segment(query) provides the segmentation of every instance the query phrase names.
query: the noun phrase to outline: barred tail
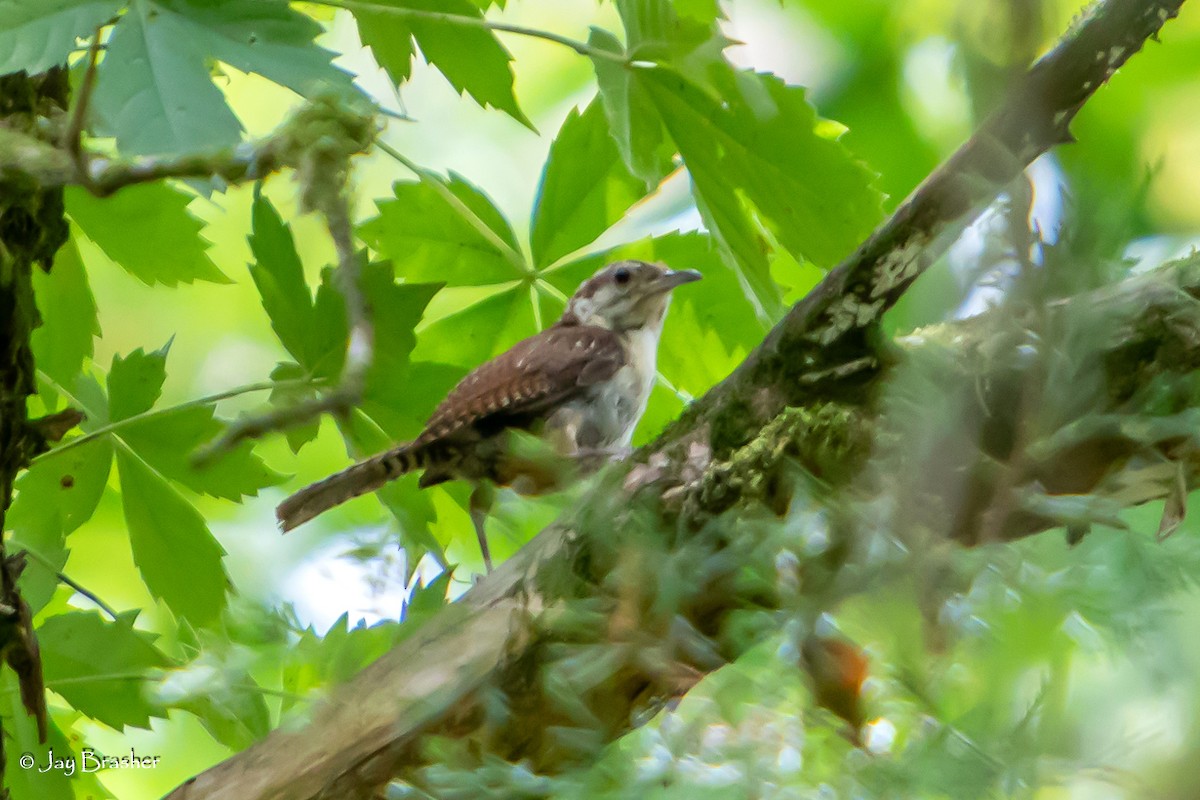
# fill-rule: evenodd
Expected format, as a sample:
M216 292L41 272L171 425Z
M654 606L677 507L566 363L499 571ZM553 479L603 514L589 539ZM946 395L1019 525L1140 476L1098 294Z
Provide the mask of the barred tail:
M309 486L290 496L277 507L276 514L281 530L286 532L308 521L327 510L381 487L389 481L424 465L424 448L415 448L410 444L404 444L354 465L342 471Z

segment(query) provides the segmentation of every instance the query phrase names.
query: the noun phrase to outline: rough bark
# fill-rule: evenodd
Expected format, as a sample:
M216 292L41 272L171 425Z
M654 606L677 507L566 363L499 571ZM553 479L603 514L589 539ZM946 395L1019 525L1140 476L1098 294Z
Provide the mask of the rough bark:
M821 503L820 491L876 491L886 476L870 466L889 429L878 401L891 373L924 350L916 339L886 346L877 335L878 319L970 220L1039 154L1070 138L1068 124L1087 98L1177 10L1183 1L1110 0L1100 4L1016 85L1005 103L863 245L804 299L730 377L699 401L657 441L605 476L575 509L463 597L339 690L302 731L281 731L177 788L169 797L249 800L366 797L396 775L420 784L431 733L469 743L469 753L526 761L536 770L555 773L579 763L794 615L798 604L785 581L748 580L784 569L796 571L810 604L852 590L841 568L854 549L854 520L834 518L829 549L780 567L779 552L804 552L773 516L800 503ZM960 380L962 424L984 425L995 435L959 456L975 475L967 521L935 533L976 542L1021 535L1056 525L1104 521L1101 513L1070 521L1044 500L1058 489L1039 483L1052 459L1086 458L1093 479L1085 491L1097 491L1137 453L1156 452L1191 473L1192 463L1174 438L1110 436L1128 446L1072 449L1090 436L1041 441L1012 435L1020 426L987 404L971 404L967 390L982 368L975 341L995 342L996 318L922 336L951 354L934 364L941 380ZM1198 274L1191 262L1104 296L1082 296L1062 306L1107 312L1125 338L1097 346L1125 374L1195 368ZM996 387L1023 387L1040 373L1024 361L1000 358L983 361L995 369ZM1088 399L1095 414L1128 414L1130 397L1106 390ZM1155 326L1128 323L1149 297L1170 307ZM797 462L825 488L815 491L784 468ZM1170 491L1146 480L1137 503ZM1167 352L1187 352L1190 357L1168 364Z
M35 182L15 176L0 176L0 532L12 497L16 476L45 445L45 438L27 418L26 399L37 391L30 336L38 321L32 290L32 272L35 268L50 269L54 255L68 237L61 189L43 189ZM40 664L28 607L21 597L16 582L24 562L18 557L7 556L0 538L0 652L18 676L26 709L38 718L40 736L45 737L45 708ZM21 74L0 77L0 130L16 130L33 136L36 119L54 117L65 111L69 88L66 71L56 70L34 78ZM0 733L0 773L4 767L2 737Z

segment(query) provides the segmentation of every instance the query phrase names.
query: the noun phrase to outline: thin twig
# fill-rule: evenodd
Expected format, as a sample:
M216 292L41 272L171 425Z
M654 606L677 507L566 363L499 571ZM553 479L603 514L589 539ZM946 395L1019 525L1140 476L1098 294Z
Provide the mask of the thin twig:
M583 56L625 63L629 63L628 56L595 47L587 43L551 32L508 23L492 21L483 16L475 17L389 5L359 0L313 0L314 4L352 11L362 11L406 18L423 19L446 24L487 29L498 32L515 34L544 40L565 46Z
M374 351L374 331L370 314L361 287L361 268L366 254L360 256L354 245L353 226L347 197L337 197L324 209L327 223L338 257L338 267L335 276L345 301L349 334L345 363L338 388L356 401L362 392L366 374L372 363Z
M58 569L45 557L35 551L26 548L22 551L33 560L56 576L57 580L91 601L115 621L119 618L117 612L95 593L87 589Z
M62 145L70 154L81 179L90 190L90 179L88 164L88 157L82 146L82 139L87 113L95 83L103 27L98 27L95 31L88 49L86 59L87 63L80 87L77 93L69 124L64 134Z
M196 452L192 460L197 467L204 467L242 442L305 423L325 413L345 415L361 400L366 375L374 358L374 328L361 287L361 257L355 248L348 199L342 194L323 203L323 211L339 259L335 277L345 303L349 333L345 361L338 384L330 391L316 398L260 414L247 416L231 424L220 437Z

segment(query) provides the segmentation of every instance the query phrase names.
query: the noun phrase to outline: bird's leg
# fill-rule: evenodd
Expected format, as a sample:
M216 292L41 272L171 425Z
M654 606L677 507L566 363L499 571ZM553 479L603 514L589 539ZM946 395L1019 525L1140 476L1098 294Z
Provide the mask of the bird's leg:
M476 483L469 500L469 513L477 535L485 568L490 573L493 567L490 551L487 540L485 527L488 514L495 500L495 489L489 482L481 481Z

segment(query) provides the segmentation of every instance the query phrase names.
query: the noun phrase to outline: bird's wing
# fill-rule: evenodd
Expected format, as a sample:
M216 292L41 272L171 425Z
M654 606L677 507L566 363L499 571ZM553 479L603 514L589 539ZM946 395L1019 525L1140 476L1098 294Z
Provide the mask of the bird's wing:
M414 444L424 444L449 437L469 427L522 427L540 412L570 398L589 386L612 377L627 359L618 335L604 328L576 325L556 325L515 345L466 375L438 407Z

